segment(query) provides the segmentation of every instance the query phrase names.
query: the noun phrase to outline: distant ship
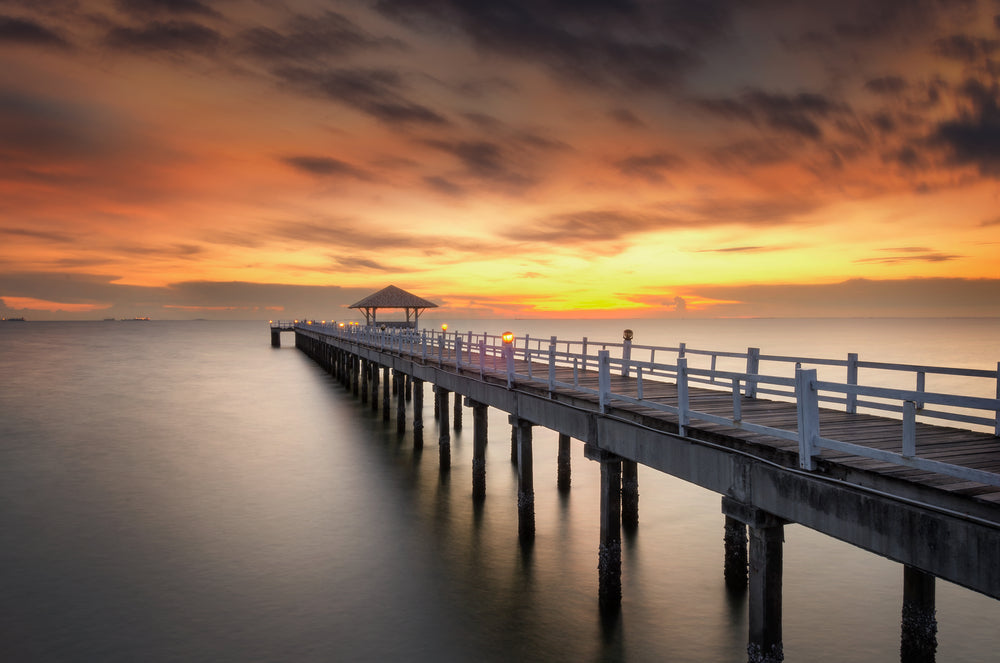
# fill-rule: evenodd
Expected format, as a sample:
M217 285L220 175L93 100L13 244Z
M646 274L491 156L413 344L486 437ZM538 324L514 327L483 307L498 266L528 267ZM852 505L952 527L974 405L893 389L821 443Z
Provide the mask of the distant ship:
M150 317L135 317L131 318L123 318L120 320L125 321L150 321Z
M1 317L0 321L9 322L25 322L25 318L23 317Z

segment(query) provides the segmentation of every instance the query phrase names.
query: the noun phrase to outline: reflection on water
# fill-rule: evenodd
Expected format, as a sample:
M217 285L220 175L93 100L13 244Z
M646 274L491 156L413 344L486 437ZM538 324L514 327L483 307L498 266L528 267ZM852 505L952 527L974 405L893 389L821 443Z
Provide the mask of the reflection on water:
M271 349L265 326L258 323L150 323L141 325L33 323L0 330L0 423L0 532L0 647L9 661L515 660L744 661L747 630L746 598L727 593L722 572L722 521L719 496L640 467L640 523L636 532L623 531L623 604L617 619L602 622L597 606L599 466L583 458L581 443L573 441L571 490L561 493L556 486L557 435L539 428L534 431L536 541L525 547L517 543L517 474L510 461L510 429L505 412L489 412L486 500L471 500L472 421L451 437L451 471L439 470L430 388L424 396L424 451L414 452L411 425L403 437L294 348ZM786 660L873 662L898 659L902 570L895 564L791 524L785 528L784 631ZM997 602L938 582L939 660L980 660L999 646ZM802 332L784 323L767 331L801 343ZM633 321L637 339L655 335Z

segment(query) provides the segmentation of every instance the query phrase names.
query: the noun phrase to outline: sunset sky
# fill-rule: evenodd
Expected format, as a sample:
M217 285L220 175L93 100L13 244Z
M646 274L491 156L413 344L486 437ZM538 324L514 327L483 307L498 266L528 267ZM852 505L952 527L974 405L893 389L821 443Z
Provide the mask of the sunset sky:
M460 0L286 0L0 0L0 314L34 319L352 317L343 306L391 283L438 303L454 317L1000 316L1000 1L895 0L782 1Z

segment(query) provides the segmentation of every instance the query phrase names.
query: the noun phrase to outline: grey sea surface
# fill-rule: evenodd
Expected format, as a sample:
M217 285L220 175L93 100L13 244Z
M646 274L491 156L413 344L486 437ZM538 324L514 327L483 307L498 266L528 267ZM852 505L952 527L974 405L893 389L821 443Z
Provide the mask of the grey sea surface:
M639 528L623 539L623 605L615 624L601 623L597 603L599 468L574 440L571 491L561 495L556 488L556 433L538 428L534 434L536 541L526 550L517 543L517 476L510 460L510 428L505 413L490 410L486 501L476 508L471 499L472 417L468 410L464 430L452 433L451 470L439 471L430 388L425 397L424 451L414 453L410 421L403 437L293 346L288 334L281 349L270 348L267 322L32 322L0 326L0 661L645 661L746 662L747 601L727 593L723 578L723 524L719 496L657 472L640 467ZM619 341L623 326L635 329L635 342L740 351L754 345L766 353L840 358L857 351L863 359L991 368L1000 360L1000 320L897 320L447 321L452 329ZM902 570L898 564L795 525L787 525L784 550L784 647L786 660L874 663L899 659ZM988 661L1000 650L1000 602L943 581L937 581L938 661Z

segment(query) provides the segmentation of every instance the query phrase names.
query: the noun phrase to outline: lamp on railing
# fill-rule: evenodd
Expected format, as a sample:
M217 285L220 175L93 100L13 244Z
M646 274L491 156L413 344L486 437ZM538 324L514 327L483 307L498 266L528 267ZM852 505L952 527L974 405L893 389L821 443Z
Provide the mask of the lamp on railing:
M513 346L514 338L514 334L509 331L504 331L501 337L502 341L501 353L504 360L507 373L507 383L508 389L512 387L514 379L514 350Z
M631 344L633 337L633 329L623 329L623 336L622 359L623 360L622 375L625 377L629 377L629 362L631 358Z
M448 324L447 323L443 323L441 326L441 328L442 332L446 332L448 328Z

